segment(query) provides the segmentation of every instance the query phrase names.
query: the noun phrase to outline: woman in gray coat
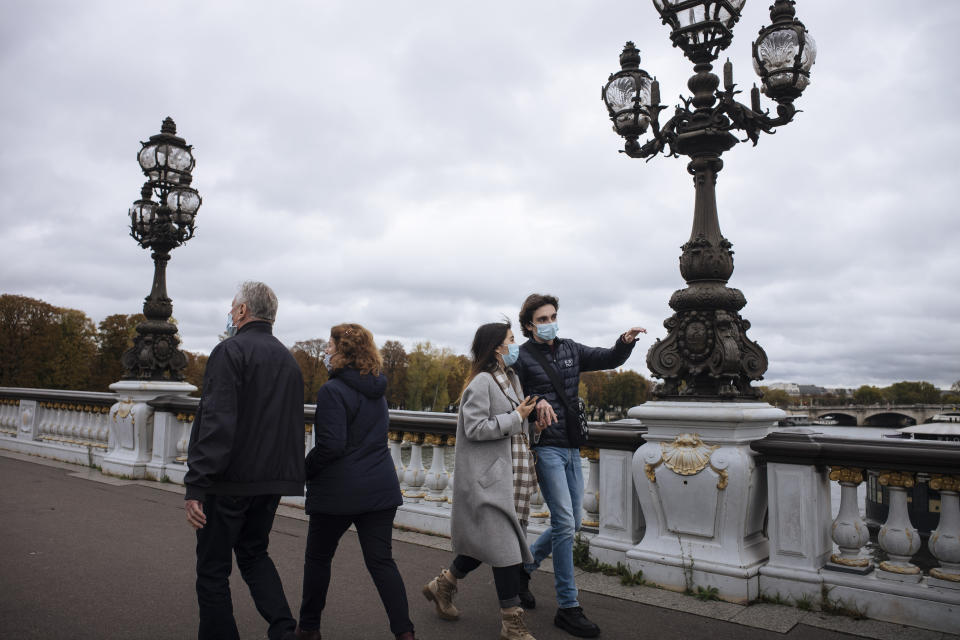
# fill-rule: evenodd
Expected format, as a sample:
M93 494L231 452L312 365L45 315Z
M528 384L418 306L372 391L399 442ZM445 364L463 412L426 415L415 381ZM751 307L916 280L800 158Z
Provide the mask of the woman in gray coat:
M491 566L501 608L501 640L535 640L524 625L520 600L522 564L532 561L525 534L529 510L529 498L537 484L526 431L527 418L535 405L537 398L523 397L519 381L510 366L516 361L518 350L509 322L482 325L477 331L471 348L473 359L470 375L462 395L457 424L454 495L451 522L452 547L456 556L450 566L423 588L424 596L435 603L439 617L453 621L460 616L453 602L457 581L484 562Z

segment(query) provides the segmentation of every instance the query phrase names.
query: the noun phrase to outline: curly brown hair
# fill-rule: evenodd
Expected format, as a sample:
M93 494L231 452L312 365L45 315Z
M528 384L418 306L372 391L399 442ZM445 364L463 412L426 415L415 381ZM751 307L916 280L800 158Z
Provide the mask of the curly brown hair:
M559 310L559 302L557 297L549 294L542 294L534 293L527 297L522 306L519 315L519 320L520 328L524 336L528 338L532 337L533 333L528 329L527 325L532 324L533 313L539 308L548 304L552 305Z
M344 323L332 327L330 334L336 348L336 352L331 358L331 366L334 370L349 367L355 368L362 374L379 375L382 369L382 359L371 332L361 325L353 323Z

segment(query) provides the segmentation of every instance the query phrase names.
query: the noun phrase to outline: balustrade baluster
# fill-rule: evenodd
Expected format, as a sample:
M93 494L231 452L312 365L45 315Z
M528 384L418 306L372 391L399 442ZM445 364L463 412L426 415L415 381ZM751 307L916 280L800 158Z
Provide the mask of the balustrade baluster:
M405 468L402 461L402 445L403 433L399 431L388 431L388 445L398 479L402 485L404 480Z
M919 550L921 545L919 533L910 523L907 506L907 490L913 487L916 481L912 472L881 471L878 480L880 484L887 487L889 499L889 510L887 519L878 534L878 542L883 550L888 554L889 560L880 563L877 574L880 578L905 582L919 582L922 576L921 569L910 562L910 558Z
M582 520L582 526L587 527L599 527L599 450L595 448L583 447L580 450L581 457L588 460L588 478L585 486L583 500L583 509L586 515Z
M453 498L453 492L455 471L455 467L454 470L447 473L448 477L447 485L444 491L445 501L444 506L447 508L452 508ZM455 449L456 441L456 436L451 435L445 438L446 448Z
M427 495L422 488L426 475L426 470L423 465L422 458L422 446L424 438L424 434L410 433L406 433L403 438L403 442L409 442L411 446L410 459L405 471L404 480L407 488L404 492L405 497L412 502L419 502Z
M99 426L97 432L97 440L102 443L102 448L107 449L109 448L109 415L110 407L106 406L101 408L100 413Z
M831 537L839 549L839 553L831 554L829 562L825 565L825 569L861 574L866 574L873 570L873 564L863 547L869 542L869 530L859 511L857 495L857 488L863 481L863 468L832 467L829 476L831 481L839 482L841 489L841 496L839 512L831 527Z
M423 444L432 446L432 459L430 468L425 478L425 486L428 491L426 501L434 503L446 502L444 491L448 483L448 475L444 455L445 449L443 445L444 440L443 436L432 434L426 434Z
M16 418L19 402L9 399L3 399L0 402L0 431L10 434L15 435L17 431L17 423ZM12 403L17 402L16 406Z
M928 541L928 547L931 553L939 562L941 566L931 569L927 582L931 585L956 589L960 589L960 475L946 475L934 474L929 482L929 488L940 492L941 508L938 526L931 534Z

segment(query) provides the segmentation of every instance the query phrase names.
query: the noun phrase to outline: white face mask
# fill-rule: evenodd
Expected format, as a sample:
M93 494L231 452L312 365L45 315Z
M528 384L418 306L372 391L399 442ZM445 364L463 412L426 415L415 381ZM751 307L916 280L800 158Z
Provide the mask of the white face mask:
M328 353L325 353L323 358L324 364L329 373L330 372L332 371L332 366L331 362L332 358L332 355Z
M233 337L237 332L237 327L234 323L232 316L232 313L228 312L227 317L226 326L225 330L227 337Z

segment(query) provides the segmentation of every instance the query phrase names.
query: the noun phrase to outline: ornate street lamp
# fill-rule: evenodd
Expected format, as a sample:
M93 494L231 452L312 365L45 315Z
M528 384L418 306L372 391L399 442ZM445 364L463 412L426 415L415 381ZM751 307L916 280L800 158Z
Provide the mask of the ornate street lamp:
M754 86L749 107L738 102L730 60L724 64L722 91L719 78L711 72L714 59L732 42L732 30L746 0L652 0L664 23L671 28L671 40L694 65L695 74L687 82L693 98L685 98L668 121L660 123L659 83L639 67L640 55L633 43L628 41L620 58L622 70L611 75L601 94L617 133L625 138L624 152L631 157L651 159L660 153L689 156L688 171L694 176L695 194L693 229L680 257L680 271L688 286L674 293L669 303L675 314L663 323L669 334L650 347L646 363L654 376L663 380L654 391L659 398L757 400L761 394L750 382L761 379L767 368L767 356L761 347L745 335L751 324L738 313L747 303L741 291L725 286L733 272L732 244L720 233L715 194L716 177L723 165L720 155L740 142L730 131L741 130L755 146L761 132L772 133L775 128L790 123L796 112L793 102L809 83L809 71L816 58L815 43L795 15L794 0L777 0L770 8L771 25L762 29L753 46L753 62L765 95L777 102L777 118L761 107L759 89ZM639 138L649 127L652 137L641 145Z
M146 320L138 326L133 347L124 353L122 360L125 370L125 379L182 381L187 358L178 348L177 326L170 322L172 302L167 295L165 273L171 250L193 237L195 216L202 202L198 193L191 185L194 160L190 145L176 135L176 124L168 117L163 121L160 133L141 143L142 147L138 154L138 161L147 179L142 188L140 197L129 210L131 235L144 249L151 249L155 267L151 294L145 298L143 309Z

